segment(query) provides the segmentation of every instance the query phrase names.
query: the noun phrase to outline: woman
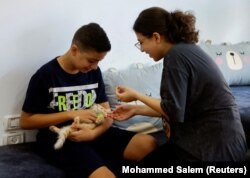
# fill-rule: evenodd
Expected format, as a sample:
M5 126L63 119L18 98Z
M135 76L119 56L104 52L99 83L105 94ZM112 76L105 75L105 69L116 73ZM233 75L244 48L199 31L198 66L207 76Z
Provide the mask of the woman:
M140 13L134 24L133 28L139 42L135 44L141 51L146 53L157 62L163 58L163 70L160 89L161 99L156 99L144 95L131 88L121 86L117 87L116 92L117 98L122 101L127 102L139 100L145 104L145 106L120 105L113 113L114 120L125 120L135 115L162 116L165 130L169 141L148 155L142 162L146 166L156 166L159 162L162 158L165 162L182 161L240 161L244 159L247 148L245 137L238 110L228 85L225 81L223 75L210 57L195 44L198 40L198 32L195 28L195 17L189 12L175 11L171 13L159 7L153 7L144 10Z

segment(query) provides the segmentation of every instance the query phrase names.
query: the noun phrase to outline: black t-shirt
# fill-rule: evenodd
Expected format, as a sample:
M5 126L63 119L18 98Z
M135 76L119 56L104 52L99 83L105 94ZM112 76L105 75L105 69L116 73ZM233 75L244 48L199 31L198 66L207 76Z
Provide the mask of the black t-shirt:
M161 95L162 99L161 104L162 109L166 112L170 119L171 131L171 140L180 147L200 160L207 161L212 161L237 160L241 158L247 149L245 137L238 110L231 92L222 74L212 59L195 44L185 44L181 43L173 46L166 55L164 59L164 67L162 75L161 88Z
M30 81L27 91L25 100L23 106L22 110L29 113L54 113L72 110L84 109L90 107L94 103L101 103L107 101L107 97L105 93L105 89L100 69L90 71L86 73L69 74L62 69L59 64L56 58L43 65L33 76Z

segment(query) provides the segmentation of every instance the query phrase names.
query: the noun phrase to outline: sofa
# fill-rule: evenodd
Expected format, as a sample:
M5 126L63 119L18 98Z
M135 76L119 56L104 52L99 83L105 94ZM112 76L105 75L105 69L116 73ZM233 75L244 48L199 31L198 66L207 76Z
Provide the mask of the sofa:
M200 44L200 47L211 56L223 74L226 80L229 85L234 96L240 112L241 119L247 140L248 146L250 149L250 42L243 42L235 44L226 43L220 44L212 44L210 40Z
M208 42L199 44L200 47L208 53L218 65L230 87L234 96L240 112L241 117L249 148L250 147L250 42L244 42L236 44L212 44ZM66 176L62 170L50 164L37 154L35 142L29 142L20 144L1 146L0 149L0 178L65 178ZM140 63L132 64L126 68L122 69L110 68L103 72L103 77L107 94L111 107L114 108L116 104L120 104L120 102L116 99L114 91L115 86L120 85L126 85L134 88L152 97L160 97L159 92L160 82L162 67L162 61L154 64L150 63ZM114 126L120 128L137 132L141 132L154 135L159 141L159 145L165 142L164 133L162 135L161 118L152 118L144 116L136 116L129 120L121 122L114 122ZM250 162L250 149L249 149L245 161ZM131 104L140 104L142 103L135 102Z

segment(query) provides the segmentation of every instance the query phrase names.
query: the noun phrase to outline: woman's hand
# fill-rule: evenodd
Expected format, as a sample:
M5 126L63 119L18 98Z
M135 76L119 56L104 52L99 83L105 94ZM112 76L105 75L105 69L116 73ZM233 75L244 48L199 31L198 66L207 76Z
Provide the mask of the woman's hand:
M116 89L116 97L120 100L125 102L129 102L137 100L136 95L137 97L138 92L137 91L133 89L128 87L118 86Z
M109 117L115 120L122 121L122 120L126 120L134 116L135 114L136 109L134 105L128 105L130 104L125 105L125 104L123 105L118 105L114 111L108 114L108 118Z

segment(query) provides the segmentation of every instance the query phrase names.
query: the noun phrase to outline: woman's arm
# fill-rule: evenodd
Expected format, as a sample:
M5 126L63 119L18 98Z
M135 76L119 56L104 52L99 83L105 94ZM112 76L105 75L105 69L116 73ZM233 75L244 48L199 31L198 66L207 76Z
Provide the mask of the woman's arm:
M160 106L161 100L159 99L153 98L145 95L133 89L126 87L119 86L118 88L117 86L116 92L117 98L123 101L128 102L134 101L138 100L142 102L146 105L148 106L149 108L143 107L144 108L137 108L136 114L145 115L149 115L154 116L151 114L155 113L154 114L158 113L158 116L162 116L167 117L167 114L162 110L161 105ZM152 112L155 111L156 113ZM148 109L151 108L151 109L152 110Z
M145 105L140 105L124 104L120 104L122 105L118 105L115 110L111 113L108 115L112 118L119 121L126 120L136 115L142 115L156 117L160 117L161 115L157 112L149 107Z

